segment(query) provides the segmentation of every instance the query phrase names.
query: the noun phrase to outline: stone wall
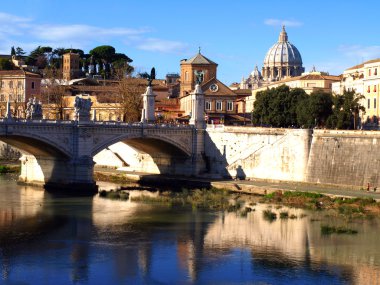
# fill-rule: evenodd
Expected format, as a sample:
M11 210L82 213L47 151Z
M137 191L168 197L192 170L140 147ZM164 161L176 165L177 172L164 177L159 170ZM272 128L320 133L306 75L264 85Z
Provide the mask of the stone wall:
M312 143L306 177L306 181L326 184L330 183L334 184L362 186L365 187L369 182L371 187L379 185L380 154L378 150L380 146L380 132L368 131L352 131L330 130L314 130Z
M309 156L311 133L309 130L293 129L257 128L245 127L222 127L208 128L205 140L205 153L210 165L210 173L215 176L219 176L244 179L253 178L298 181L304 181L307 167L307 161Z

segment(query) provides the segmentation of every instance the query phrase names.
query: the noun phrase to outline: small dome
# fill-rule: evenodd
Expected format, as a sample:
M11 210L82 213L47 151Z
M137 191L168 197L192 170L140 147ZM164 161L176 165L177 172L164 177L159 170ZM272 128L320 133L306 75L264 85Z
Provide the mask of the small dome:
M257 65L256 65L254 70L252 71L250 75L252 76L250 77L256 78L260 78L261 76L261 74L259 70L258 69Z
M273 45L268 51L265 57L264 62L264 67L291 66L297 66L302 67L302 59L300 53L296 47L288 41L288 37L284 25L280 34L278 42Z

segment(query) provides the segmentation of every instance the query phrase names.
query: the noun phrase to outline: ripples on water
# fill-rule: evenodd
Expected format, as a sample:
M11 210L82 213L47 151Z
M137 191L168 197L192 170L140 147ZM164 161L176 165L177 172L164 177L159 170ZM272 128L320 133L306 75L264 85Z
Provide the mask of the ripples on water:
M270 208L278 214L285 210L296 215L307 214L304 218L268 221L263 218L263 211L269 207L264 204L254 205L255 210L244 217L234 212L205 212L182 208L103 199L99 197L56 197L37 188L19 186L7 176L1 176L0 181L0 238L1 284L380 284L380 270L379 221L375 219L350 223L349 226L359 231L358 235L321 235L320 225L324 223L339 224L348 222L327 217L324 212L305 212L299 209ZM115 187L104 183L101 187Z

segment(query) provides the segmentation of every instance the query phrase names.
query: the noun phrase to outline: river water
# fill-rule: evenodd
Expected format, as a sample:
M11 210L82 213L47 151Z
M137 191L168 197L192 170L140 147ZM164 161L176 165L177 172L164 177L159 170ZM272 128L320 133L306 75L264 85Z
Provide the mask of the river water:
M253 206L254 210L245 216L235 212L207 212L187 208L110 200L98 197L57 197L38 188L17 185L12 176L0 176L0 259L1 271L0 284L292 284L380 284L380 224L378 219L369 219L352 222L332 217L323 212L308 212L300 209L270 208L275 212L286 211L297 216L296 219L277 219L271 222L263 218L263 211L272 205L258 204ZM321 235L320 224L346 225L359 231L357 235ZM131 195L139 195L140 191L134 191ZM153 196L157 193L146 192ZM106 187L111 185L101 184Z

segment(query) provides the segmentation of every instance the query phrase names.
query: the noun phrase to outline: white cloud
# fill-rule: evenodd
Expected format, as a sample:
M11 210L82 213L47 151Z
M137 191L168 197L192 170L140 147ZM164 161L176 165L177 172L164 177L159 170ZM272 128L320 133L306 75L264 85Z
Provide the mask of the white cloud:
M0 13L0 23L21 23L30 22L31 20L30 18L26 18L17 16L14 15L1 12Z
M160 39L156 38L147 38L149 39L144 39L140 40L141 42L137 44L137 48L141 49L142 50L158 52L167 53L181 53L183 52L189 47L188 44L177 41L173 41Z
M346 56L349 57L361 60L362 61L373 59L380 57L380 46L376 45L369 46L353 45L342 45L337 49L341 52Z
M2 40L0 44L0 52L8 53L11 46L20 46L28 51L40 45L55 47L63 47L74 46L83 49L90 48L98 43L111 42L114 40L119 41L136 48L147 51L169 53L179 53L184 51L189 45L178 41L167 40L156 38L147 38L146 35L152 30L144 27L140 28L114 27L109 28L80 24L57 25L55 24L40 24L33 19L21 17L0 12L0 37Z
M303 23L296 20L290 20L272 19L266 19L264 22L265 25L274 26L280 26L284 25L286 26L293 27L302 26L303 24Z
M68 40L81 39L108 38L116 37L121 36L127 36L141 34L148 32L146 29L140 29L118 28L104 28L86 25L37 25L31 29L32 34L36 37L43 40L55 41Z

